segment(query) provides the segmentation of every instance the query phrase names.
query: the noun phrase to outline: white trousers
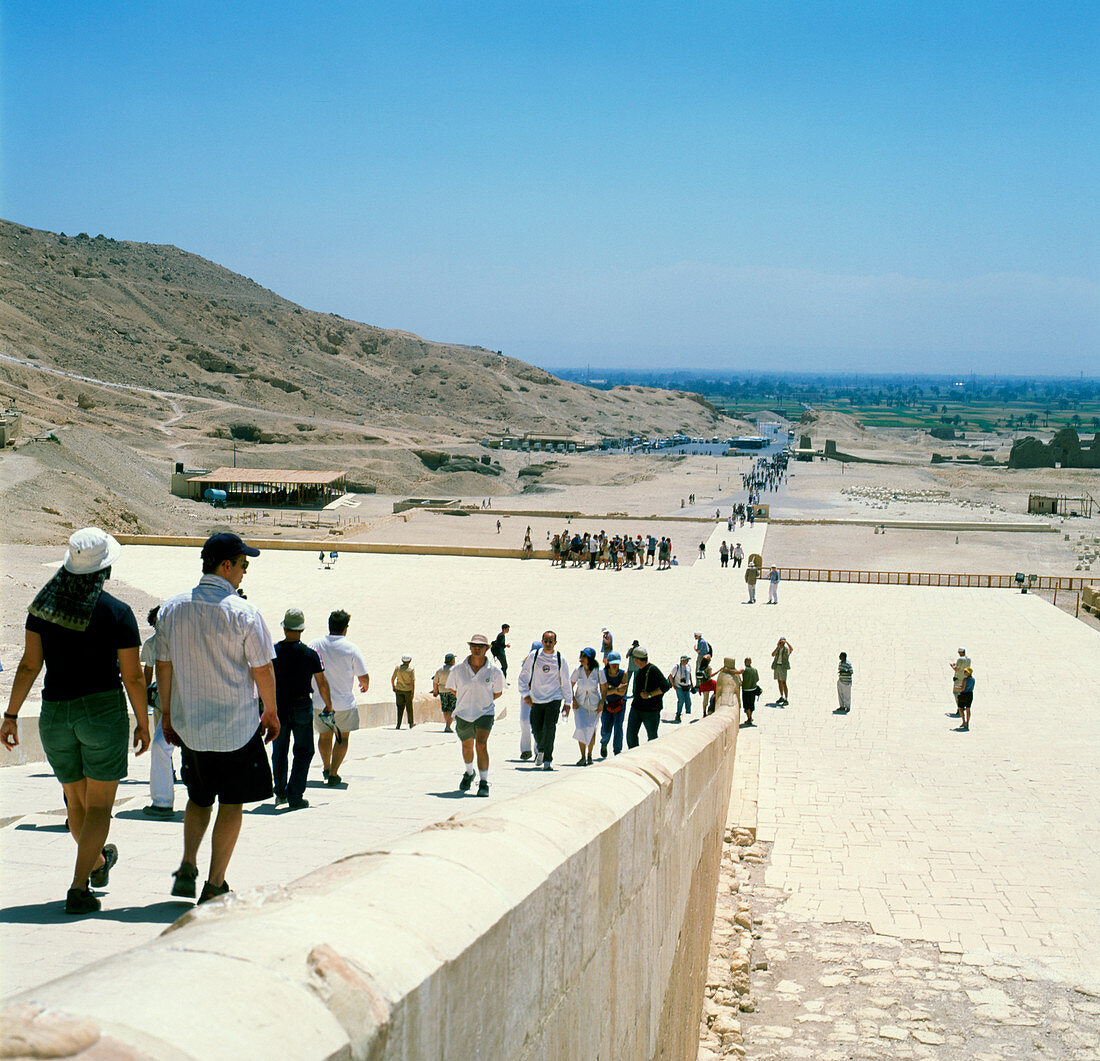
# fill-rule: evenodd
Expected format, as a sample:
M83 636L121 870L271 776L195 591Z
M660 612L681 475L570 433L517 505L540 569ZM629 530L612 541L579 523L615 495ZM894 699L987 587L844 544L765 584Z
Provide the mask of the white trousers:
M521 743L520 748L521 752L529 752L533 750L532 732L530 721L531 706L525 702L525 698L520 698L520 729L521 727L520 739Z
M851 706L851 699L852 687L851 683L845 683L838 680L837 685L838 700L840 709L849 710Z
M777 603L778 583L773 582L769 582L769 603Z
M153 805L159 807L172 808L174 801L173 766L173 748L166 740L163 734L162 727L158 720L150 749L150 797Z

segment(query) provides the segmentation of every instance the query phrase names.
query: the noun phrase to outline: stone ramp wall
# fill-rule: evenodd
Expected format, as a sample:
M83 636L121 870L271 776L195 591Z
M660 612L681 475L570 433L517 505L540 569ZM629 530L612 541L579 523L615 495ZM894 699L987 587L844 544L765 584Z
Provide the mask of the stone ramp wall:
M737 734L736 715L725 710L596 769L572 774L529 794L462 814L387 846L323 867L285 888L262 889L197 908L149 944L13 997L2 1014L6 1045L48 1030L77 1038L102 1037L93 1056L240 1061L241 1057L398 1059L694 1059Z

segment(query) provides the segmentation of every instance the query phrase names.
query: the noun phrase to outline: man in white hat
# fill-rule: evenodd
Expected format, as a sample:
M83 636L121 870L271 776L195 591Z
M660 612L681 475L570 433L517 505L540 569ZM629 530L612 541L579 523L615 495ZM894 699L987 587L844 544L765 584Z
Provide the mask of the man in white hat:
M198 850L210 823L214 802L219 810L213 826L209 872L197 902L202 903L230 892L225 876L243 821L243 803L262 802L273 795L272 774L264 744L273 741L279 732L274 667L275 647L261 613L237 593L251 559L260 553L233 533L212 535L202 546L202 577L196 587L165 602L158 617L156 673L165 739L182 747L181 777L189 794L185 812L182 859L171 894L194 899L196 892ZM257 690L264 707L261 715L257 701Z
M467 658L452 668L445 687L456 694L455 728L461 743L464 771L459 784L460 791L467 792L471 788L475 772L474 764L475 752L479 777L477 796L485 797L489 795L488 769L489 763L487 743L495 718L495 700L502 695L504 688L503 672L488 663L489 641L484 634L474 634L467 643L470 650Z

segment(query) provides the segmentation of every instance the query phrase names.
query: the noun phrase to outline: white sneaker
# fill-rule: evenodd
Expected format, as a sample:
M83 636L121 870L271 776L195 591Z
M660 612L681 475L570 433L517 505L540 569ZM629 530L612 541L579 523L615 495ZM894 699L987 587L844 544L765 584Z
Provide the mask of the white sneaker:
M537 752L535 756L534 765L537 767L543 765L544 759L544 754L541 752Z

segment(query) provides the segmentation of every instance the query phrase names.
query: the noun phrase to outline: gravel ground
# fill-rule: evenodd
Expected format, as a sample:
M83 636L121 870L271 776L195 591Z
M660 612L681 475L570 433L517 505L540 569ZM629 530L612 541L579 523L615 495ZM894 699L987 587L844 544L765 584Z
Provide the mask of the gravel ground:
M786 914L784 893L763 883L770 848L739 829L726 835L701 1034L700 1061L721 1057L746 1057L758 1061L804 1058L816 1061L882 1061L915 1058L985 1061L1043 1058L1083 1061L1100 1056L1100 999L1052 978L1040 967L1002 956L964 953L960 947L940 946L876 935L867 924L849 922L830 924L807 922Z

